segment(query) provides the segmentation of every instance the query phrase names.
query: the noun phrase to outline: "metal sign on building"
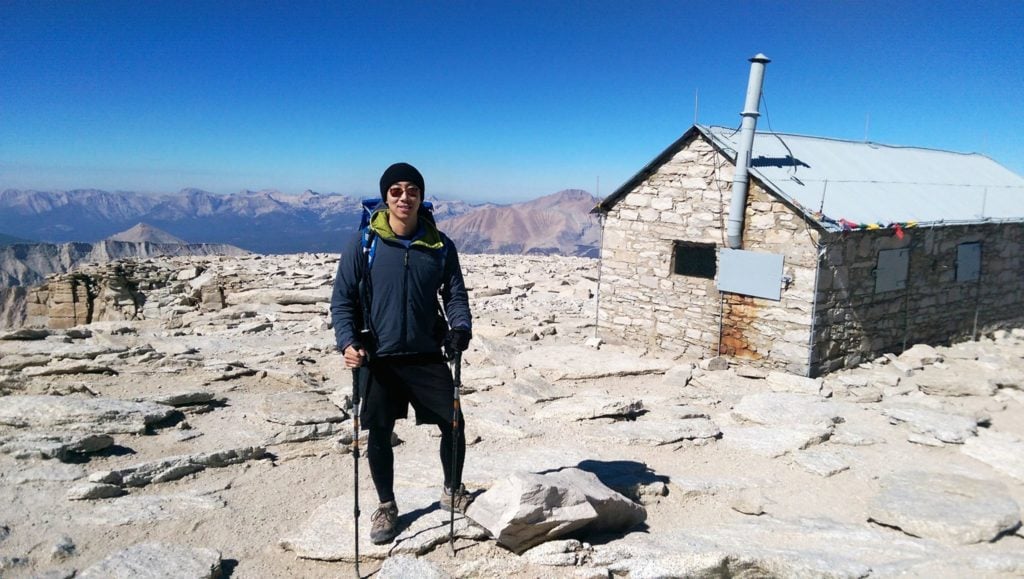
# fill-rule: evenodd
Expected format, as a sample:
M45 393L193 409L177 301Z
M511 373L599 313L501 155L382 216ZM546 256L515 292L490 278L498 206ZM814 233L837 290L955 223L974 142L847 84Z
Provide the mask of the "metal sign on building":
M718 287L719 291L764 298L776 301L780 301L784 262L782 254L777 254L722 248L719 253L719 266Z

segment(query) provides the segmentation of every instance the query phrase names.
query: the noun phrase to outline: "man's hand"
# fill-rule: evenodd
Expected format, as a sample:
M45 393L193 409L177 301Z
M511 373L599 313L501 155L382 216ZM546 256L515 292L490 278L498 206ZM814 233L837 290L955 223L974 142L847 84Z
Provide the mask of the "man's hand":
M446 336L444 347L446 355L450 358L454 357L456 353L462 352L467 349L472 336L470 330L462 328L452 328Z
M346 347L343 353L346 368L357 368L363 365L366 360L366 351L359 344L353 344Z

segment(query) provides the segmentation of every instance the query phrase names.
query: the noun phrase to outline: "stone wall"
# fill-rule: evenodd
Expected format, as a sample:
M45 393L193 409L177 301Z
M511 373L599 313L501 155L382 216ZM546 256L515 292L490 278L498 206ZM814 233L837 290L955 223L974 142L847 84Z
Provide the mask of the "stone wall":
M672 263L675 241L713 244L717 249L725 246L725 229L731 195L732 164L698 134L656 172L619 200L605 217L601 257L601 281L598 323L601 335L607 341L627 341L691 357L714 356L720 351L800 374L808 373L816 261L815 244L820 234L790 207L770 196L752 179L745 217L744 249L784 255L784 273L792 279L779 301L728 294L721 298L713 280L673 274Z
M901 240L891 230L859 231L826 235L823 239L826 247L819 283L814 361L815 372L821 373L856 364L888 351L899 351L916 343L943 344L968 339L995 329L1018 326L1024 321L1024 223L991 223L908 229ZM875 293L875 276L879 250L910 249L905 289ZM982 242L981 276L978 281L957 282L956 273L957 246L973 242Z

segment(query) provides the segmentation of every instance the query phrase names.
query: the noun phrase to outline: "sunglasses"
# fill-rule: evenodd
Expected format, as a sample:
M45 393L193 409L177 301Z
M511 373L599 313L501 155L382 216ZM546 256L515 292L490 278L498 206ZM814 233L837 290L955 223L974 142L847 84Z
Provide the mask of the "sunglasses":
M403 193L412 198L419 197L421 194L421 189L415 185L409 185L404 187L395 185L388 189L388 195L395 198L401 197Z

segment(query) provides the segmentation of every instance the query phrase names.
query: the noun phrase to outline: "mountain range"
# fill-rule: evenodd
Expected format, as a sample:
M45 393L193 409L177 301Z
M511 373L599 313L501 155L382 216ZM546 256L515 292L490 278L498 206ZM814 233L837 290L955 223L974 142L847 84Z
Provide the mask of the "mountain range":
M338 252L359 225L360 198L337 194L322 194L308 190L295 196L272 190L246 191L230 195L218 195L198 189L185 189L175 194L154 195L131 192L85 189L66 191L5 190L0 191L0 245L10 244L9 237L32 239L48 243L91 242L124 232L129 241L141 233L124 231L141 224L159 230L180 241L207 244L226 244L258 253L271 254L310 252ZM596 220L587 213L599 200L582 190L567 190L526 202L507 205L486 204L474 205L463 201L430 198L439 227L466 253L491 253L596 255L599 230Z
M48 274L70 271L83 263L93 262L100 263L127 258L148 258L195 255L242 255L249 252L227 244L164 243L149 241L121 241L109 239L93 243L75 242L55 244L49 243L23 243L0 245L0 288L41 284Z

